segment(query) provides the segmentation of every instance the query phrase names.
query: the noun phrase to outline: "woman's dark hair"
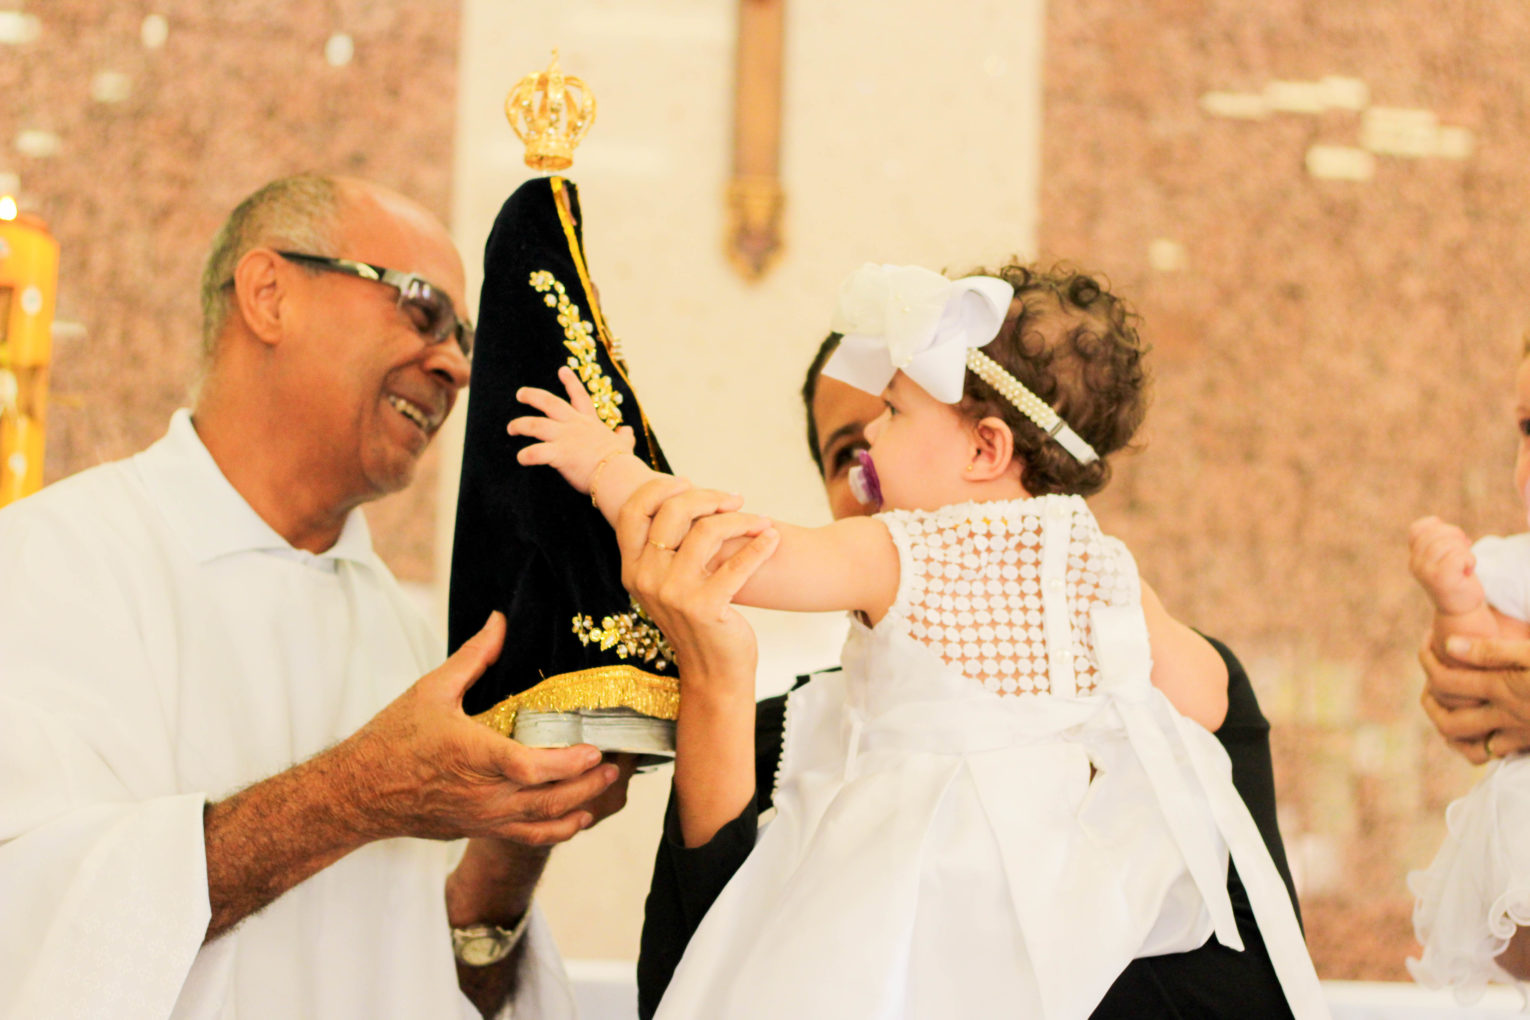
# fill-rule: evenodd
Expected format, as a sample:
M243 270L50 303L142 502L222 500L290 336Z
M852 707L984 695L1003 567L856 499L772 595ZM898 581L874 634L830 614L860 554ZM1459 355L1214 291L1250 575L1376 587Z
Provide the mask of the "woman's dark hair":
M1136 332L1137 313L1096 278L1061 264L1045 270L1015 261L994 269L966 273L1003 279L1016 289L1009 314L997 337L982 349L1051 407L1099 454L1100 460L1083 465L973 372L967 375L961 410L975 420L992 415L1006 421L1014 435L1015 455L1022 465L1022 484L1030 495L1057 493L1089 495L1102 489L1111 474L1107 455L1126 447L1146 415L1150 385L1143 360L1148 350Z
M820 345L809 366L801 391L806 417L807 437L812 458L822 476L824 469L819 444L819 436L813 410L813 405L819 380L823 367L838 345L842 337L840 333L830 333Z

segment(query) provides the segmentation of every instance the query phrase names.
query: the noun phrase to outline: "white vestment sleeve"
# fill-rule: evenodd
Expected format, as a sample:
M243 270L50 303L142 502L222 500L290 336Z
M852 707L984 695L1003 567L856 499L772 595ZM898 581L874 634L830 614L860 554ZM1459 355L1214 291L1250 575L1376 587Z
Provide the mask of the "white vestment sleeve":
M578 1014L569 979L549 926L539 908L533 905L531 920L526 930L514 997L498 1015L498 1020L577 1020Z
M203 838L203 795L175 790L163 711L124 592L114 584L109 567L80 562L94 557L57 529L15 524L0 533L0 711L0 1017L169 1017L204 937L210 915Z
M0 998L7 999L5 1017L82 1017L162 1018L170 1015L198 951L210 917L201 836L204 798L190 794L127 805L103 805L77 809L0 846L0 902L5 902L7 919L0 923Z
M164 440L131 460L92 468L0 510L0 1019L96 1017L193 1020L281 1017L363 1017L392 1020L476 1015L458 988L444 898L450 845L419 839L375 840L313 875L204 948L209 911L203 819L205 804L289 768L351 734L443 658L439 643L373 551L363 517L353 513L334 548L319 557L293 550L229 486L181 412ZM540 919L529 928L516 1020L566 1020L574 1004L555 950Z

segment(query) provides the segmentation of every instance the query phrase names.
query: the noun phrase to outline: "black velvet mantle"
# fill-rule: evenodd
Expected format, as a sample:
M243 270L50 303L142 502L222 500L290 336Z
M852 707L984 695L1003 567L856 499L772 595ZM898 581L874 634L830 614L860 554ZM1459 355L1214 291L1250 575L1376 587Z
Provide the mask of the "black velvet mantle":
M557 177L528 180L507 199L487 240L450 577L449 646L453 651L480 629L493 609L507 614L507 634L500 658L466 694L464 710L475 715L549 677L620 664L671 677L674 673L580 640L572 624L576 616L587 615L595 621L631 610L629 598L620 582L620 559L612 530L598 511L551 468L519 466L515 453L531 440L506 434L507 422L529 410L514 398L518 386L536 386L563 395L557 369L581 358L568 344L580 345L577 325L560 325L559 296L578 309L570 323L587 323L593 344L583 344L587 390L608 379L622 423L633 427L637 437L636 454L661 471L668 469L620 363L611 354L611 337L588 281L576 191L572 183ZM563 285L562 295L541 275Z

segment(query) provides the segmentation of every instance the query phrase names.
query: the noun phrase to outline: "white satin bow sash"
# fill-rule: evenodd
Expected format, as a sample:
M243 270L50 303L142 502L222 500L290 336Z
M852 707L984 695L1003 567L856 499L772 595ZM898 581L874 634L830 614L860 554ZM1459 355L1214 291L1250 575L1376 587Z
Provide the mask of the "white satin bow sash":
M869 263L854 272L842 285L830 327L844 336L822 373L869 393L880 394L899 370L942 403L954 404L962 398L969 349L985 346L998 335L1014 293L1012 285L996 278L980 276L954 280L918 266L894 266Z
M1285 886L1250 811L1232 783L1230 760L1213 735L1175 710L1165 695L1150 684L1151 653L1145 622L1140 611L1097 607L1092 613L1103 684L1116 695L1116 708L1132 745L1145 767L1159 805L1170 822L1192 877L1212 913L1219 942L1232 949L1244 949L1232 916L1219 863L1209 859L1204 841L1191 836L1200 830L1201 804L1209 804L1211 818L1237 869L1273 966L1297 1020L1326 1020L1330 1013ZM1188 762L1193 780L1189 783L1180 763Z

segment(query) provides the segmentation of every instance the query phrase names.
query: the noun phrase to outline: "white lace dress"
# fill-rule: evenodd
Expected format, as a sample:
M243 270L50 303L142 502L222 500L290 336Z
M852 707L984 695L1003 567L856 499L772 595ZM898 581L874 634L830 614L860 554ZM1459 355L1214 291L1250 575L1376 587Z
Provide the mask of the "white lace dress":
M1230 779L1230 762L1213 736L1177 714L1149 681L1151 662L1135 564L1122 544L1102 535L1081 498L1051 497L881 514L898 548L902 574L895 604L874 629L853 623L840 674L822 675L789 697L774 821L701 923L657 1012L660 1018L942 1018L990 1015L1085 1018L1133 957L1196 949L1212 934L1241 949L1226 890L1229 843L1297 1017L1327 1015L1283 885Z
M1519 924L1530 924L1530 755L1520 754L1492 763L1476 786L1446 808L1447 837L1429 868L1409 874L1408 885L1415 896L1414 931L1423 948L1420 958L1406 961L1415 980L1432 987L1452 986L1459 1002L1476 1002L1489 982L1516 983L1514 978L1495 962ZM1492 607L1510 617L1530 620L1530 533L1504 538L1485 538L1475 544L1476 570ZM1518 983L1530 1006L1530 985Z

